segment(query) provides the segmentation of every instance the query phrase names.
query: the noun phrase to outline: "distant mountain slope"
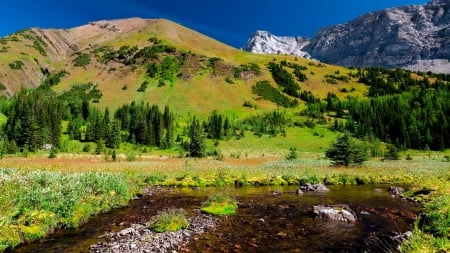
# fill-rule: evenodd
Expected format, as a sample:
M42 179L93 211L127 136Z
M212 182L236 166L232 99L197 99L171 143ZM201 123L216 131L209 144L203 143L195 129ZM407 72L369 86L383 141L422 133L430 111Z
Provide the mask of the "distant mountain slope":
M363 84L359 84L355 78L345 78L345 82L336 78L350 75L351 71L342 67L320 64L315 61L288 56L273 56L252 54L238 50L197 32L165 19L148 20L136 18L106 21L98 21L70 29L45 29L35 28L24 30L0 39L0 81L3 94L11 96L22 87L37 87L44 83L60 94L69 90L76 84L91 84L93 90L102 94L94 100L98 107L107 107L114 109L132 101L169 106L178 111L208 112L219 109L236 113L252 113L276 108L276 104L263 99L256 95L252 87L259 81L267 80L274 87L278 87L268 68L268 62L295 62L304 72L304 80L300 83L301 91L311 92L320 99L326 97L328 92L334 92L340 97L348 96L345 91L352 91L354 96L362 96L367 89ZM302 39L295 39L296 43L300 43ZM301 101L298 97L290 99ZM162 68L168 71L162 73Z
M450 73L450 65L448 61L450 57L450 0L435 0L427 4L392 8L363 15L346 24L327 27L318 32L311 42L300 50L310 53L312 58L331 64L362 67L369 66L403 67L415 70L443 72ZM289 51L281 51L280 54L289 54ZM252 52L252 47L247 49ZM271 50L265 53L273 53Z
M119 46L132 44L140 47L145 45L150 36L156 36L161 39L168 40L175 46L179 48L208 56L223 56L235 54L238 50L168 20L163 19L147 20L139 18L92 22L86 25L69 29L45 29L35 28L24 30L0 39L0 82L9 95L13 94L19 87L37 87L45 77L43 71L62 68L62 66L70 67L68 62L72 61L75 52L85 52L103 45ZM20 64L15 68L10 68L13 63Z

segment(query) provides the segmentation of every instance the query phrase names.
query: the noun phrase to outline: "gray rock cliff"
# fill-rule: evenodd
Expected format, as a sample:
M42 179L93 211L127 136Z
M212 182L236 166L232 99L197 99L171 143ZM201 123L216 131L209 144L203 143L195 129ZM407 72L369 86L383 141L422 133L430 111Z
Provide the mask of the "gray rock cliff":
M247 44L243 48L243 50L255 53L266 54L283 54L301 56L301 57L310 58L309 54L303 51L302 52L302 48L310 42L309 39L302 37L286 37L276 36L266 31L257 31L252 38L248 40Z
M414 70L442 72L450 73L450 0L434 0L426 4L392 8L363 15L346 24L337 25L325 28L319 31L313 39L304 43L300 50L307 53L313 58L328 63L347 66L363 67L368 66L402 67ZM263 49L271 46L260 46L259 53L273 53ZM253 46L251 52L257 46Z

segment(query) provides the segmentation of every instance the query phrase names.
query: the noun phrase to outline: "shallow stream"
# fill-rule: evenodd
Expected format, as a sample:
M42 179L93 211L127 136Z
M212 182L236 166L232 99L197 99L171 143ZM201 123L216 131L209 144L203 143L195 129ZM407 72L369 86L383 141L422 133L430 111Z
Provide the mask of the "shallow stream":
M330 186L330 191L323 193L307 192L300 196L295 195L296 186L280 186L276 187L202 188L197 189L185 188L164 188L157 190L151 195L145 195L140 199L131 201L127 207L113 210L107 213L99 215L77 229L58 231L41 241L19 247L13 252L88 252L89 246L103 240L102 236L108 232L122 230L134 223L145 223L159 211L173 207L185 209L189 216L211 195L218 192L226 192L237 199L239 203L238 213L233 216L219 218L219 224L215 231L206 233L191 239L185 250L192 252L387 252L395 248L389 236L411 230L414 219L420 207L410 202L391 197L387 191L388 186ZM346 204L359 216L357 223L328 222L317 220L312 212L313 205Z

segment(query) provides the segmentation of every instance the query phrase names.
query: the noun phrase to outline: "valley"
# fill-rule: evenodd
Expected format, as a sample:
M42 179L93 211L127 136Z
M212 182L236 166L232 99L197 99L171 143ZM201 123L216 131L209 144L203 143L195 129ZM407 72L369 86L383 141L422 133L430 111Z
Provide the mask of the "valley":
M90 219L113 209L127 206L148 187L193 188L226 187L246 190L261 187L294 187L309 183L335 186L358 185L387 187L397 185L407 186L401 201L419 203L421 207L416 220L407 224L413 235L399 245L389 245L395 252L429 252L449 250L450 175L449 170L450 126L449 74L377 66L343 67L305 58L303 54L255 54L236 49L169 20L131 18L96 22L69 29L26 29L0 39L0 149L0 251L12 251L17 245L38 241L57 230L70 229L76 230ZM213 251L219 249L206 244L201 246ZM441 5L440 1L433 1L430 6ZM286 199L287 205L296 205Z

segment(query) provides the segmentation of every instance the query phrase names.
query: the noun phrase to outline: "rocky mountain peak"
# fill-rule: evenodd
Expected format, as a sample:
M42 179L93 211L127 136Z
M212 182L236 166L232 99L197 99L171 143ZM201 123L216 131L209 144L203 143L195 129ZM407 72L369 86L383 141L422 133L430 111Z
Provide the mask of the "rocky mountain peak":
M361 67L370 66L383 66L391 68L400 67L419 70L450 73L450 65L448 61L450 57L450 0L434 0L426 4L405 6L387 9L362 15L346 24L336 25L324 28L317 33L311 40L306 40L300 50L311 57L327 63L349 66ZM268 43L269 39L263 40L254 37L249 51L261 53L274 53L268 45L273 45ZM276 37L288 41L294 41L296 38ZM249 44L245 48L249 48Z
M257 31L252 38L248 40L247 44L243 48L243 50L255 53L278 54L284 54L300 56L306 58L310 58L309 54L301 50L309 43L309 39L302 37L286 37L276 36L267 31Z

